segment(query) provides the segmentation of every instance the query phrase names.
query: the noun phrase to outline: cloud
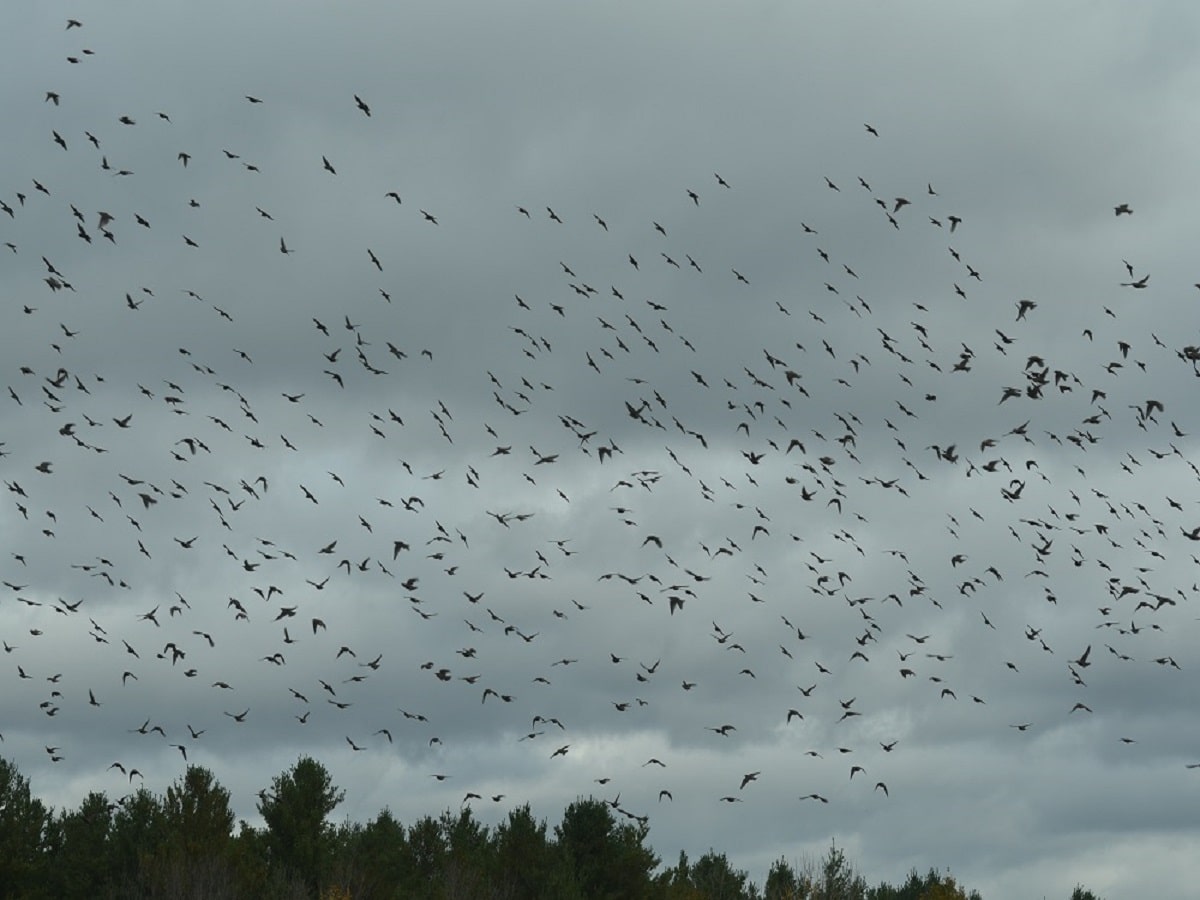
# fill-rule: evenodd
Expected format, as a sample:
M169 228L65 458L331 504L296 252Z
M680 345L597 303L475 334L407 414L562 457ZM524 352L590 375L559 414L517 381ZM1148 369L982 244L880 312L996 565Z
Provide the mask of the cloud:
M307 5L106 11L68 33L42 13L1 38L29 77L4 88L12 126L0 215L6 305L0 329L3 511L4 746L50 804L74 806L88 790L128 791L112 761L136 765L159 791L180 771L179 743L230 788L238 815L254 821L254 793L304 752L321 758L347 792L346 815L365 820L385 805L435 814L473 792L507 799L475 806L485 820L526 799L552 821L574 797L595 792L650 820L663 859L716 847L762 880L772 859L819 855L834 837L876 881L944 865L985 894L1073 888L1183 897L1193 736L1183 717L1195 647L1191 397L1193 324L1186 102L1194 74L1177 9L1101 10L1082 22L1012 5L988 11L704 7L571 9L531 2L516 12L469 4L455 11Z

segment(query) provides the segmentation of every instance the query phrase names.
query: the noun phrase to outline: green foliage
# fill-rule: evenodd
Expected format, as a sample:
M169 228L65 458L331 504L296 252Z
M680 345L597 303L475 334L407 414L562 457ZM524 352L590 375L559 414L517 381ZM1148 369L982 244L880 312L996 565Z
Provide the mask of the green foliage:
M648 844L649 824L612 803L590 797L569 803L553 832L524 805L510 811L506 819L490 829L478 821L469 806L418 819L406 828L386 807L370 822L332 825L328 818L344 797L325 768L312 758L302 758L259 795L264 828L242 824L235 835L230 795L209 770L192 765L160 797L143 788L113 803L102 793L90 793L77 809L50 814L14 765L0 758L0 900L349 900L627 900L981 900L947 873L911 871L904 883L870 888L835 844L822 859L796 870L781 857L770 866L763 891L714 848L693 861L681 852L675 865L663 868ZM1099 900L1079 885L1069 900Z
M690 874L692 885L710 900L748 900L748 873L741 870L735 871L730 865L725 854L710 849L691 866Z
M791 866L782 857L773 862L768 872L764 890L765 900L805 900L808 896L808 885L807 881L798 876Z
M189 766L183 776L170 786L160 802L162 841L154 857L144 863L141 880L149 886L153 896L180 898L217 898L237 895L238 878L230 849L234 819L228 791L218 784L210 770L197 766Z
M331 870L330 881L348 890L353 897L384 897L403 896L398 893L408 870L408 851L404 826L385 808L371 821L364 825L347 822L338 829L335 838L334 864Z
M899 888L883 884L868 893L869 900L980 900L979 894L973 891L968 894L949 873L943 875L931 868L923 877L915 869L911 870L906 881Z
M502 896L510 896L537 900L571 896L567 886L573 883L548 837L546 823L535 820L527 804L509 812L507 820L496 827L493 832L495 859L496 884Z
M415 881L415 888L426 896L434 897L436 884L446 857L446 848L442 831L437 821L426 815L408 829L407 837L412 875L410 879Z
M21 776L15 765L0 758L0 898L19 897L31 892L37 884L41 870L41 856L50 816L41 801L32 796L28 779Z
M332 826L326 821L329 815L344 798L344 792L333 786L330 774L321 763L309 757L301 757L292 768L274 779L270 790L261 793L258 809L267 825L269 864L299 877L313 894L319 894L322 884L322 876L332 845Z
M136 897L135 887L141 882L143 869L148 867L161 848L164 836L162 825L162 809L160 800L144 787L122 800L114 814L110 839L113 850L114 875L119 891Z
M212 773L203 767L189 766L183 776L168 788L162 805L164 826L171 841L189 856L223 855L232 837L234 821L229 792L217 783Z
M865 880L853 870L853 866L846 860L845 853L832 843L821 864L819 874L813 881L808 896L815 900L867 900L867 886Z
M1102 900L1091 891L1085 888L1081 885L1076 885L1072 893L1070 900Z
M650 885L651 874L658 864L658 857L643 844L649 833L648 825L640 822L636 825L616 823L606 802L592 798L574 801L564 812L561 823L555 830L558 845L584 896L597 899L642 896Z
M65 897L103 897L115 888L114 855L112 851L113 810L117 807L102 793L92 792L84 800L78 810L61 812L55 819L48 844L51 863L49 877L55 895Z
M447 897L472 897L484 895L491 868L492 846L487 829L475 819L469 807L464 807L455 815L446 810L439 822L446 852L441 875L442 887Z

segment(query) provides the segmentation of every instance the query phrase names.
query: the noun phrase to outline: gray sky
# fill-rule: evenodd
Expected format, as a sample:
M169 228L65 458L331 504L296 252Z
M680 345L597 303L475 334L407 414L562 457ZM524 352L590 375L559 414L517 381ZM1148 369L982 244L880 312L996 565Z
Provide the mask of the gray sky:
M1200 725L1187 715L1198 636L1194 371L1183 350L1197 339L1194 169L1197 13L1185 4L685 4L128 3L100 7L22 2L6 10L1 49L22 77L1 86L8 125L0 180L3 289L0 536L3 746L48 803L74 806L88 790L129 791L116 760L161 792L190 761L211 767L251 822L256 791L305 752L321 759L348 793L340 814L365 821L386 804L404 821L458 806L469 791L484 822L525 800L552 823L570 800L592 792L649 819L663 861L717 847L761 882L772 859L818 857L834 837L872 882L944 865L986 897L1065 896L1078 881L1105 895L1182 898L1194 891Z

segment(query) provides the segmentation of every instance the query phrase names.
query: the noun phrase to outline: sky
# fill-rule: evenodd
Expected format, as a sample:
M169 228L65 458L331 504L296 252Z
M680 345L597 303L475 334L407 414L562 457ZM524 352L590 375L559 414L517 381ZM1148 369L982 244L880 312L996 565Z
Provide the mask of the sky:
M7 124L0 170L0 472L1 749L55 808L76 806L88 791L164 790L191 763L207 766L231 792L237 816L256 824L255 793L304 754L321 759L347 795L334 817L366 822L385 806L406 823L467 803L488 824L523 802L553 825L569 801L592 794L650 822L650 841L666 864L715 848L761 883L775 858L803 866L837 841L871 883L943 867L987 898L1066 896L1078 882L1105 896L1194 896L1200 733L1194 713L1198 637L1197 351L1194 166L1200 10L1174 2L949 3L151 3L10 3L0 47L20 75L0 85Z

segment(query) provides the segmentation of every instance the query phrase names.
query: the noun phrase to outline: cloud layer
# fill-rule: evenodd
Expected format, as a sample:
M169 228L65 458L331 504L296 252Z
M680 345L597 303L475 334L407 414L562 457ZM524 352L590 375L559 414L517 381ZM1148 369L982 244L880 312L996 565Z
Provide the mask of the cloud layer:
M2 512L3 747L50 804L76 805L87 790L128 791L112 761L135 767L160 791L191 761L210 766L251 821L255 792L304 752L320 757L347 792L344 814L362 821L387 804L403 821L459 805L467 791L508 799L475 808L484 821L527 799L543 817L590 792L646 816L663 857L717 847L761 880L773 858L819 855L834 836L874 881L945 864L986 896L1065 894L1079 881L1102 893L1183 897L1192 883L1199 730L1187 715L1196 645L1195 269L1190 246L1194 21L1172 3L1068 15L1009 3L983 13L941 3L915 9L610 5L428 8L218 3L199 9L19 9L0 41L27 76L2 88L10 124L0 186L3 276Z

